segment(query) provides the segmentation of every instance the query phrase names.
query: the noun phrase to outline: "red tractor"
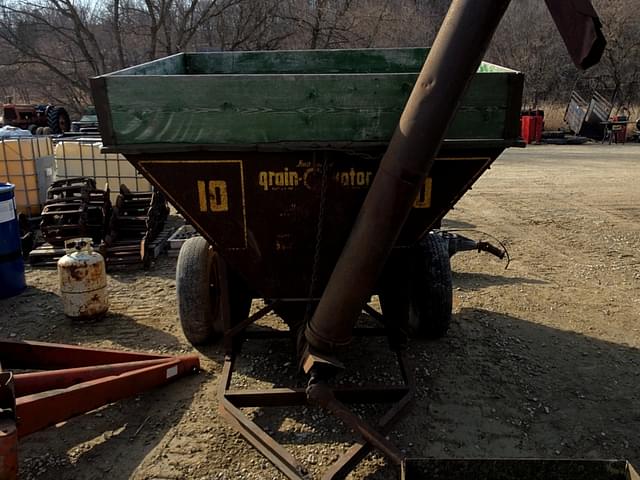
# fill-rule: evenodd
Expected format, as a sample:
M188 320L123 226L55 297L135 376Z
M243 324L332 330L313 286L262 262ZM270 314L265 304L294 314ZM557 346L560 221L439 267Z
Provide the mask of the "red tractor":
M29 130L32 134L59 134L70 130L71 125L70 118L66 110L62 107L51 105L32 105L4 104L2 107L2 115L0 118L1 127L7 125L17 127L25 130Z

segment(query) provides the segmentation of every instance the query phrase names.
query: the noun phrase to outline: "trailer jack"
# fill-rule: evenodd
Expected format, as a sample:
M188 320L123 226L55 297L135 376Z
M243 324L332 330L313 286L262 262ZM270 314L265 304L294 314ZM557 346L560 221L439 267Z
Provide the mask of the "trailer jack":
M0 370L0 480L16 480L18 472L18 440L30 434L110 403L167 383L199 369L198 356L170 356L77 347L69 345L24 341L0 340L0 365L6 368L32 371L28 373L16 373Z

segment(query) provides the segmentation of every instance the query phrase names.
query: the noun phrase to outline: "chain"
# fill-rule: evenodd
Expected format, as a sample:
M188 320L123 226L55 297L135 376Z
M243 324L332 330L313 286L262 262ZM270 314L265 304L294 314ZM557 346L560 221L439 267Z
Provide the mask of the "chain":
M313 305L313 298L315 298L315 293L317 281L319 263L323 237L324 218L325 216L326 194L328 179L328 163L326 159L323 159L319 210L316 234L316 239L313 264L307 304L305 314L304 323L307 324L311 316Z

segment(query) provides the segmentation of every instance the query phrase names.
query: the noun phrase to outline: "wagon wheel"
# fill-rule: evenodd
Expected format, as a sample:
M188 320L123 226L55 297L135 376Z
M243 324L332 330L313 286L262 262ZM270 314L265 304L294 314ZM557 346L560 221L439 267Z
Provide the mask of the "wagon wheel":
M447 331L450 325L452 314L452 274L446 241L438 235L429 232L420 242L416 249L415 268L412 275L409 292L410 297L409 330L412 335L421 338L438 338L443 336Z
M178 258L176 272L176 283L178 310L179 317L184 334L190 343L197 345L212 343L219 339L224 332L222 313L222 300L220 290L221 279L219 264L223 261L219 254L212 249L203 237L194 237L189 239L183 244ZM251 295L243 281L233 272L227 269L230 314L232 324L236 324L248 316L251 304Z

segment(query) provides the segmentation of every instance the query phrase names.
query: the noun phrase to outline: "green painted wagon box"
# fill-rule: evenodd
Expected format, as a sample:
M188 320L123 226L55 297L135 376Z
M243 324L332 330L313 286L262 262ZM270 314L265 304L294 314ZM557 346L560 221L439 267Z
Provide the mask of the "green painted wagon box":
M99 111L104 142L108 146L130 146L151 144L241 146L281 143L342 144L346 142L386 142L390 139L428 51L424 48L376 49L195 53L183 53L92 79L95 99ZM462 102L446 136L447 140L505 140L511 143L519 137L519 110L523 76L515 71L488 63L482 63Z
M336 50L192 53L180 54L92 79L92 87L105 150L123 154L149 181L167 195L170 201L260 298L306 298L313 279L321 292L343 247L428 52L426 48ZM519 120L523 75L509 69L483 62L472 81L397 243L398 248L412 245L439 222L504 149L519 143ZM323 232L319 251L317 233L321 223ZM312 266L318 250L320 260L316 271Z

